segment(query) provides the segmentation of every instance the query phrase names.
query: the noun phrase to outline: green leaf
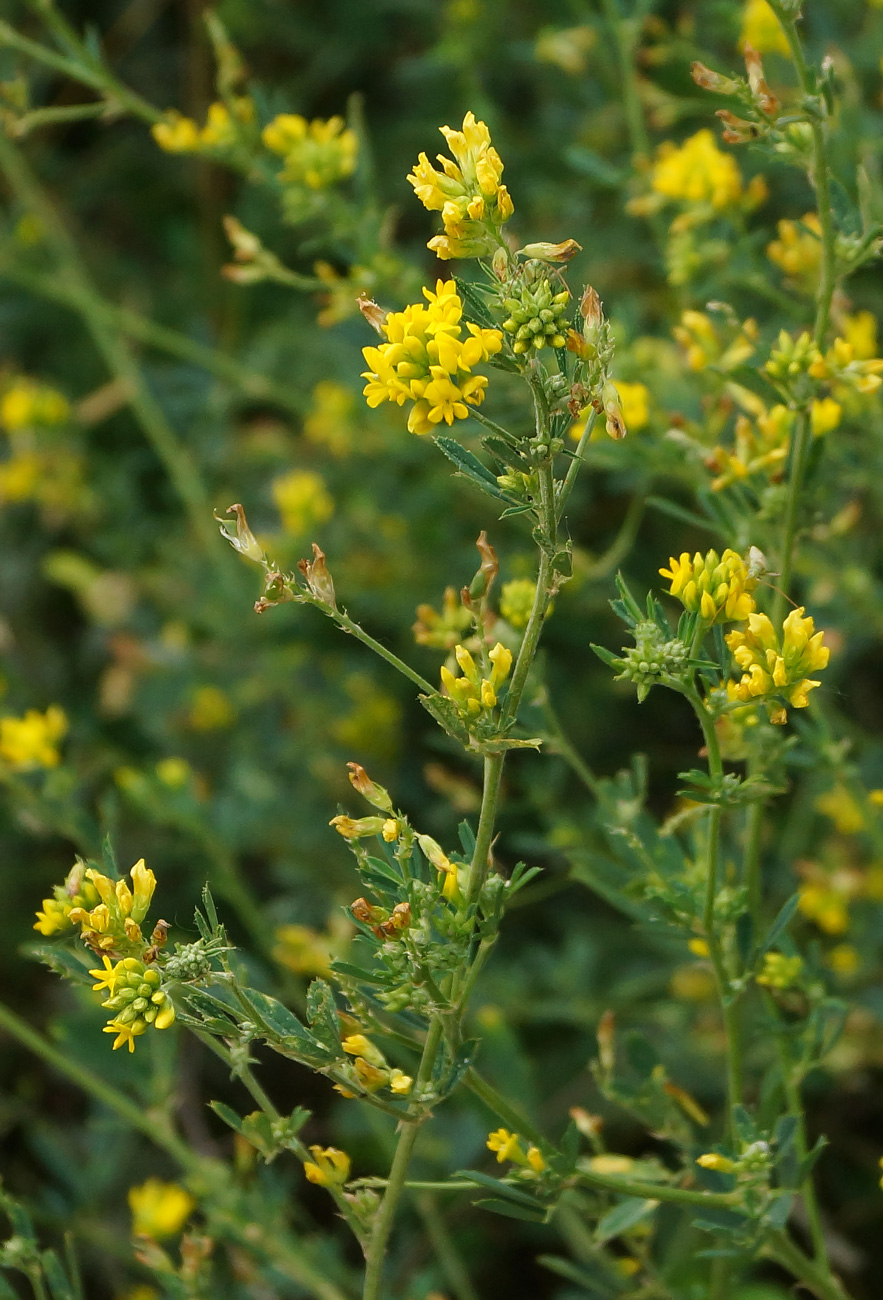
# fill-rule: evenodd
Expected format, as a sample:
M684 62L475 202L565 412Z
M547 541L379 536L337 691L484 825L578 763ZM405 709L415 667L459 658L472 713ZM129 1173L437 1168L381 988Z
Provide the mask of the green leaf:
M472 282L464 280L458 277L453 277L457 292L464 305L464 316L466 320L483 328L497 328L496 323L478 287Z
M761 957L775 944L779 937L785 930L796 912L799 902L799 894L795 893L784 904L773 921L759 947L756 954L757 960Z
M585 146L576 144L568 147L563 151L564 160L574 170L589 177L599 185L610 188L617 188L624 183L627 175L622 169L611 163L600 154Z
M451 438L436 436L433 440L446 457L456 466L459 474L469 479L484 492L498 499L511 503L511 497L500 488L493 473L472 454Z
M630 1197L623 1200L603 1216L595 1229L595 1238L600 1246L608 1241L626 1232L654 1212L660 1202L652 1199Z
M55 1251L51 1249L41 1252L40 1259L53 1300L75 1300L73 1289L62 1265Z
M787 1192L780 1195L773 1200L765 1216L766 1222L775 1229L781 1229L785 1227L792 1208L794 1198L792 1194Z
M383 985L389 982L389 976L370 971L347 962L333 961L331 968L335 974L364 983Z
M510 1218L537 1223L543 1223L547 1221L548 1211L538 1207L531 1209L512 1202L492 1198L474 1201L472 1204L499 1215Z
M311 1027L321 1042L337 1055L342 1053L338 1009L331 986L324 980L315 978L310 984L307 995L307 1017Z
M538 1204L535 1198L501 1180L477 1170L466 1169L457 1171L454 1177L468 1179L488 1188L499 1196L535 1210Z

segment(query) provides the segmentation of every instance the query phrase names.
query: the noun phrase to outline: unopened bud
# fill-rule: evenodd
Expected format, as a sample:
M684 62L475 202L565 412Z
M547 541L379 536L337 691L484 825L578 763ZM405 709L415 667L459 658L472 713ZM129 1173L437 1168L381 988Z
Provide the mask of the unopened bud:
M358 307L365 319L378 334L384 335L383 326L389 313L362 292L356 299Z
M557 244L545 242L531 243L518 251L527 258L536 258L547 262L564 263L568 262L583 248L578 242L571 238Z
M263 251L263 246L260 240L250 232L234 216L227 214L222 219L225 231L228 239L233 247L236 260L242 262L251 262Z
M583 1136L592 1139L600 1134L603 1127L603 1118L599 1115L590 1113L583 1108L574 1106L569 1110L569 1114L577 1129Z
M715 71L698 61L693 61L690 70L693 81L702 88L722 94L733 94L739 89L739 82Z
M727 110L717 110L716 114L725 126L722 137L725 142L735 144L753 142L759 135L757 126L749 121L737 117Z
M297 567L304 576L310 592L322 602L335 609L337 608L333 581L325 563L325 556L317 544L312 543L313 558L312 563L304 558L299 561Z
M599 1050L599 1060L603 1071L607 1074L611 1074L615 1067L615 1015L613 1011L608 1009L603 1014L599 1022L597 1033L597 1039Z
M250 529L248 525L243 507L239 502L229 506L226 511L227 515L236 514L236 530L234 534L229 531L230 521L224 519L215 513L214 518L219 525L221 534L233 547L247 558L257 563L263 563L265 558L264 553Z
M472 599L482 599L486 597L499 571L499 562L495 551L488 541L486 531L482 530L475 544L481 558L480 566L468 587L468 596ZM471 608L471 603L464 600L464 604Z
M373 806L385 812L393 812L393 807L391 799L386 790L370 779L364 768L360 764L348 761L349 779L355 790L363 796Z
M354 819L344 815L339 815L330 820L329 825L334 827L341 836L347 840L358 839L380 834L384 824L384 819L380 817L369 817Z
M778 109L780 103L771 90L765 78L761 54L750 45L745 44L744 54L749 85L756 100L763 113L767 115L773 115Z
M580 311L587 329L597 329L603 321L603 315L601 301L597 292L592 286L586 286L580 301Z

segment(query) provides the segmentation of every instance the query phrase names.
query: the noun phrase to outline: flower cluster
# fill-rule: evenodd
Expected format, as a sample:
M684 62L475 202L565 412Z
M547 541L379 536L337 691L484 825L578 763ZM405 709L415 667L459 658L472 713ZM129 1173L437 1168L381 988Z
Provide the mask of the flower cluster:
M755 602L751 593L758 585L757 577L752 576L746 562L728 547L719 558L717 551L711 550L704 556L697 552L691 557L685 552L678 558L670 557L670 569L660 568L660 574L671 581L670 594L678 598L690 613L699 613L707 623L745 620L755 610Z
M712 365L719 371L729 371L744 364L752 355L758 335L758 329L755 319L749 318L725 335L708 314L689 309L682 313L679 324L673 328L672 333L677 343L683 348L688 368L694 371L704 370Z
M795 410L777 403L771 409L759 406L754 422L745 415L737 416L732 447L716 446L706 459L706 466L717 474L710 484L712 491L719 491L735 482L762 473L773 480L779 478L784 468L797 415ZM837 429L842 417L842 406L830 396L812 401L810 408L811 433L815 438Z
M809 366L808 372L813 378L850 388L862 395L870 395L876 393L882 383L883 359L872 358L858 359L853 343L839 336L824 355L817 353Z
M209 105L205 124L201 129L196 121L173 110L166 110L162 120L151 127L151 134L159 147L169 153L225 152L237 145L254 122L255 108L252 100L244 96L231 99L228 103L217 101Z
M536 595L536 584L533 579L525 578L523 579L514 579L502 585L500 599L500 614L513 629L520 630L527 626Z
M131 868L132 888L122 879L114 881L94 868L85 868L85 878L94 888L100 901L92 906L74 905L68 913L68 921L81 927L81 939L96 952L116 954L141 950L145 945L140 926L148 911L156 883L154 874L141 859Z
M67 732L68 726L66 715L58 705L52 705L43 713L33 709L27 711L23 717L6 716L0 719L0 766L4 765L17 772L57 766L60 760L58 744Z
M409 431L421 434L434 433L440 423L468 417L468 408L482 403L488 379L472 373L474 367L499 352L503 344L500 331L468 324L468 337L462 338L461 320L463 307L453 281L437 281L436 292L423 288L428 305L416 304L386 315L381 328L389 342L362 350L369 369L362 376L369 381L363 391L369 407L376 407L386 401L413 403L408 420Z
M456 677L446 665L440 671L442 685L446 694L455 701L461 714L468 719L473 719L496 706L498 689L508 677L512 664L512 653L499 642L487 653L491 666L491 674L483 678L469 650L461 644L455 647L454 654L462 675Z
M126 1044L130 1052L134 1052L134 1039L146 1032L149 1026L161 1030L171 1026L175 1019L175 1010L166 992L161 986L161 974L155 965L147 965L136 957L125 958L114 964L104 955L102 968L89 971L98 981L93 987L93 991L106 989L110 996L100 1005L113 1013L103 1032L116 1034L113 1050Z
M794 986L798 982L803 970L803 959L798 955L787 956L779 951L765 953L763 969L756 977L756 982L760 985L773 989L784 990Z
M502 1128L489 1134L486 1144L488 1149L496 1154L497 1163L510 1161L535 1174L541 1174L547 1167L547 1163L537 1146L531 1145L524 1149L519 1135Z
M766 614L749 613L747 630L727 633L726 642L743 674L739 682L729 684L728 691L734 699L749 702L758 699L766 699L772 723L779 724L786 722L786 708L776 701L786 700L792 708L807 707L809 691L821 684L807 675L827 666L830 650L822 644L824 632L815 632L813 618L804 616L804 607L791 611L784 621L780 638Z
M70 408L66 398L58 390L21 376L7 385L0 396L0 426L10 433L39 426L51 426L65 423L70 418Z
M664 141L659 147L650 174L652 193L629 201L629 210L637 214L645 214L657 210L666 202L676 202L688 211L690 221L703 220L725 210L738 207L750 210L766 198L766 187L761 177L754 177L745 189L739 165L733 157L719 148L711 131L703 128L678 146L673 141Z
M453 587L447 587L444 594L441 613L427 603L419 605L416 610L417 620L412 628L416 643L447 651L452 650L461 639L464 632L471 626L473 617L471 611L466 607Z
M513 336L512 350L516 354L525 354L532 348L538 351L548 344L559 349L565 346L567 325L567 305L571 296L565 287L557 291L546 276L531 284L523 283L518 294L504 299L503 306L510 315L503 323L503 329Z
M402 1096L409 1093L413 1085L413 1078L405 1074L401 1069L389 1066L381 1051L363 1034L357 1033L343 1039L342 1043L343 1051L354 1058L352 1067L354 1081L364 1092L373 1093L387 1086L394 1094ZM350 1097L356 1095L342 1086L336 1084L337 1090L345 1096Z
M312 190L326 189L351 175L356 167L358 148L357 137L340 116L309 121L297 114L280 114L263 129L261 137L266 147L283 158L283 168L278 177L287 185L302 185Z
M501 183L503 165L491 142L488 127L468 111L459 132L444 125L440 129L456 162L439 154L438 159L442 170L438 171L423 152L408 179L419 200L428 210L441 212L445 233L430 240L428 246L443 260L481 256L501 245L500 227L511 217L514 208L506 186Z
M333 1147L323 1148L318 1145L312 1145L308 1148L314 1160L304 1162L304 1172L308 1181L319 1186L343 1186L349 1178L351 1163L350 1157L343 1151Z
M90 910L100 903L99 893L88 874L88 870L84 862L78 861L70 871L63 885L55 886L53 896L42 900L43 911L37 911L37 919L33 928L48 937L72 928L74 924L70 917L70 911L83 909Z
M791 282L811 292L815 290L821 259L821 226L817 213L811 211L798 220L782 219L777 222L778 238L770 242L766 250L768 258L781 269Z

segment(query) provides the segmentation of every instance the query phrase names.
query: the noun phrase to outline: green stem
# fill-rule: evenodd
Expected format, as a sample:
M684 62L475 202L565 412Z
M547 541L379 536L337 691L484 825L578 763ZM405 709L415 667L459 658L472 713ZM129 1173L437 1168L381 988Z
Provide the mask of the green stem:
M821 258L819 280L816 293L816 312L812 339L818 349L823 349L836 283L835 231L832 212L827 151L826 125L814 111L806 115L812 132L813 159L809 175L816 194L816 205L820 228ZM774 604L774 622L781 622L791 587L800 500L811 441L809 410L803 410L800 415L791 461L783 532L780 581ZM817 92L812 73L806 61L797 28L795 15L785 10L781 0L771 0L771 6L781 26L790 50L800 88L818 111L823 111L823 102Z
M570 463L565 477L558 489L556 496L556 520L559 524L563 517L565 506L574 486L580 470L585 451L590 441L598 415L597 411L592 407L587 418L584 430Z
M449 1287L457 1300L479 1300L478 1294L473 1285L455 1242L432 1195L425 1193L417 1198L417 1207L424 1224L428 1237Z
M484 757L484 776L481 807L475 845L470 865L466 895L467 905L473 905L477 899L485 880L494 833L505 753Z
M108 324L143 343L198 366L233 384L250 397L273 402L296 415L302 415L309 406L308 396L289 386L280 383L246 367L236 360L173 329L161 325L134 311L114 305L96 295L91 298L73 286L49 277L24 270L8 257L0 266L0 275L18 285L51 300L64 304L82 313L89 309L106 319Z
M791 1240L786 1233L774 1233L764 1249L764 1254L784 1267L820 1300L848 1300L848 1295L837 1278L806 1255Z
M543 549L540 554L535 594L531 612L513 672L502 713L501 730L514 721L528 675L534 659L550 597L552 570L551 558Z
M543 692L542 707L547 729L548 751L557 754L567 763L593 796L597 797L599 787L597 779L564 732L559 720L551 704L547 690Z
M601 5L616 52L620 74L620 86L634 162L638 163L650 156L650 143L639 93L634 58L638 29L635 21L624 19L615 0L601 0Z
M695 1190L616 1176L597 1174L588 1170L581 1170L578 1175L578 1181L621 1195L652 1199L669 1203L724 1208L738 1204L741 1198L739 1190L723 1193Z
M37 216L58 260L61 273L75 289L80 299L80 310L98 351L127 394L129 404L151 446L164 467L174 488L188 515L193 532L206 552L213 556L217 554L217 538L209 504L198 470L147 386L125 343L94 304L101 297L94 288L76 247L52 204L20 152L10 140L0 133L0 167L20 201Z
M435 688L417 672L358 625L344 612L316 599L310 603L313 603L335 621L342 630L355 637L417 686L422 693L431 695L435 693Z
M754 940L757 941L760 935L761 908L762 902L761 839L765 809L765 801L759 800L749 806L746 822L746 843L744 857L744 880L746 888L748 910L752 920Z

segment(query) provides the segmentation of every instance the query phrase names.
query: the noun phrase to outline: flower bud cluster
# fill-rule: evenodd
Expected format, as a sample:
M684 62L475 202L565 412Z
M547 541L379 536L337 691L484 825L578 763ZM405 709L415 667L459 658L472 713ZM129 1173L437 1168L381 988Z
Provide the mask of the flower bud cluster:
M413 1079L398 1068L389 1066L382 1052L364 1034L356 1033L342 1039L343 1051L354 1058L350 1070L354 1084L363 1091L373 1093L387 1086L394 1095L405 1096L410 1092L413 1085ZM344 1086L337 1084L337 1090L345 1096L350 1097L357 1095Z
M114 964L104 956L104 970L98 969L88 972L99 979L93 990L107 989L110 995L101 1005L114 1013L103 1032L116 1034L113 1050L127 1044L130 1052L134 1051L134 1039L146 1032L150 1025L159 1030L170 1027L175 1021L175 1010L167 994L161 986L161 972L153 965L148 966L137 958L126 958Z
M636 646L624 648L620 662L622 669L616 680L624 678L633 682L639 687L639 698L644 698L647 689L665 676L678 678L683 675L689 660L689 648L679 639L667 639L656 622L648 620L636 625L633 631Z
M203 979L211 969L211 960L206 951L202 939L190 944L178 945L174 954L164 962L164 973L168 978L185 982Z
M247 96L232 97L226 102L217 101L209 105L205 124L200 128L196 121L173 110L166 110L162 120L151 127L151 133L158 146L168 153L224 153L251 139L254 130L255 110L254 102Z
M539 350L548 345L558 348L565 346L568 323L567 305L570 299L569 291L565 288L555 292L553 285L546 276L530 284L523 281L519 288L503 299L503 306L510 316L503 322L503 329L513 337L512 348L516 354L524 354L532 349ZM530 262L525 264L524 271L541 264Z
M780 990L784 990L792 987L798 983L803 970L804 963L802 958L798 955L788 956L780 952L767 952L764 957L764 963L762 971L756 976L756 982L761 985Z
M756 608L752 593L758 584L758 579L752 576L746 563L737 553L727 548L720 557L715 550L709 550L704 556L697 552L691 557L685 551L678 558L670 557L670 569L660 568L660 574L671 581L669 594L679 599L689 613L699 613L707 623L741 621L747 618Z

